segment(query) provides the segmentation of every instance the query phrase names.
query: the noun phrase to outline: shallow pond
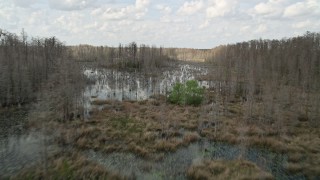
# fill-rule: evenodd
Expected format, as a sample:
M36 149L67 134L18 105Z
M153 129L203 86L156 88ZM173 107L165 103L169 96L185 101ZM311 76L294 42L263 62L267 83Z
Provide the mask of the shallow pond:
M20 108L22 109L8 110L0 113L0 152L0 179L4 177L9 177L15 174L25 167L35 164L43 159L44 155L44 150L51 151L53 145L44 146L44 142L48 140L41 132L37 131L28 131L25 126L27 114L27 109Z
M258 165L262 169L272 174L277 179L306 179L301 175L290 175L285 172L284 167L287 161L287 157L284 155L275 153L265 150L254 148L242 148L237 145L231 145L223 143L210 142L205 140L192 144L185 148L181 148L173 153L167 153L164 155L162 160L156 161L150 161L136 156L136 155L128 153L117 153L105 154L93 151L88 151L85 153L88 158L99 163L116 172L129 176L134 176L138 179L186 179L186 169L195 161L199 161L203 159L211 159L232 160L240 158L250 161Z
M119 71L111 69L93 70L89 69L84 72L87 77L93 81L93 84L88 86L85 92L85 96L90 98L92 100L98 99L101 100L111 99L116 100L144 100L155 94L165 94L172 89L175 83L180 82L182 83L192 79L199 75L203 75L207 74L207 69L191 65L179 65L178 69L172 70L168 70L156 73L156 75L151 76L136 72L131 72ZM206 81L199 81L199 86L209 87L214 85Z
M90 102L97 100L120 100L118 101L129 100L138 101L147 99L153 95L165 95L172 90L173 86L178 82L183 83L189 80L195 79L198 76L205 75L209 72L206 68L188 64L180 64L177 68L159 71L154 73L153 75L149 75L139 72L134 72L122 71L111 69L100 69L96 70L90 69L85 70L84 74L87 76L91 83L86 88L84 94L84 99L85 117L90 117L90 111L94 108L102 108L102 106L95 106ZM200 86L208 88L210 87L214 87L214 82L206 81L198 81Z
M7 138L0 139L0 176L9 176L16 173L23 168L31 165L41 160L42 154L42 144L41 137L36 133L27 133L29 134L17 135L11 135Z

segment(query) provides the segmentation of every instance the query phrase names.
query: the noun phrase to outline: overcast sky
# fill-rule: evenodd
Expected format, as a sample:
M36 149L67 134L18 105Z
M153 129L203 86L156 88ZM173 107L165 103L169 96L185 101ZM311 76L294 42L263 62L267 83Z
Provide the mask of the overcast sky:
M218 45L260 38L270 39L302 35L307 31L320 32L320 0L0 0L0 28L15 33L20 33L23 28L31 36L55 36L68 45L84 44L116 46L120 43L126 44L133 41L152 45L173 47L211 48Z

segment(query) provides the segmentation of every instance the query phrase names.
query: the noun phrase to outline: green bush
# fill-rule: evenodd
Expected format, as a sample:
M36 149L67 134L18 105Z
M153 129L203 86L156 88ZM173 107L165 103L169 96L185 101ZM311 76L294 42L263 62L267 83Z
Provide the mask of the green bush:
M198 82L195 80L189 80L184 84L180 83L176 83L173 89L168 98L168 99L170 103L184 105L184 104L191 105L200 105L204 97L204 88L199 87Z

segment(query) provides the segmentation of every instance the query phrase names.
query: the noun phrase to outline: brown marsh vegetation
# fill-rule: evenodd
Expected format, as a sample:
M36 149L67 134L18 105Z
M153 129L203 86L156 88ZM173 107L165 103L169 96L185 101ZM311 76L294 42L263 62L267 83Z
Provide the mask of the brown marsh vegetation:
M251 179L270 180L274 179L272 175L259 169L255 164L246 161L240 160L226 161L216 160L218 161L203 160L205 161L197 162L193 163L189 169L188 168L187 174L189 179L194 179L198 180L205 179L215 179L219 180L228 179Z
M80 149L93 149L108 153L121 151L134 153L144 158L150 158L157 157L155 154L163 152L173 152L178 149L202 138L208 138L210 140L242 145L245 147L257 147L269 149L276 152L284 153L288 155L288 163L286 167L290 173L303 173L311 178L319 176L319 151L320 147L319 134L319 128L311 126L309 122L299 121L299 119L293 120L293 115L286 117L287 120L279 127L275 124L265 124L252 122L245 119L241 113L241 104L238 102L228 102L224 110L228 115L217 116L215 121L211 121L210 112L211 104L204 104L198 107L192 106L179 106L166 103L165 97L154 99L137 102L131 101L105 101L105 109L94 114L89 121L80 122L76 121L71 123L62 125L60 128L62 133L58 140L59 143L70 144Z
M46 166L43 166L43 164L39 164L34 167L26 168L10 179L71 179L113 179L118 180L129 179L118 174L107 171L104 167L95 163L89 161L83 156L76 152L62 152L51 156L48 158Z

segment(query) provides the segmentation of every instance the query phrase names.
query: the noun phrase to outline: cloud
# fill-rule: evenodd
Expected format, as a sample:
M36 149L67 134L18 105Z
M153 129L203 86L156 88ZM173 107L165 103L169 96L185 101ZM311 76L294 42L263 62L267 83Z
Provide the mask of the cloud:
M304 21L298 22L293 24L292 27L298 29L300 29L307 28L307 27L312 25L312 22L310 20L306 20Z
M38 11L33 11L30 15L27 21L28 25L37 25L45 23L45 19L43 19L47 16L45 11L41 10L36 10Z
M186 17L178 16L167 15L167 14L161 17L160 18L160 22L165 23L180 24L180 25L187 21L188 19L189 21L191 20Z
M156 9L161 11L162 13L166 14L170 14L172 12L172 8L169 7L169 6L158 4L157 6L156 4Z
M146 8L150 4L150 0L136 0L135 4L135 8L138 10L142 10Z
M56 27L62 27L59 29L62 29L69 33L72 33L77 34L84 31L85 24L86 25L88 25L88 23L83 24L83 19L85 18L83 14L77 12L73 12L70 14L66 15L62 15L57 18L53 21L53 26Z
M254 32L254 33L259 34L265 33L267 30L268 29L266 25L264 24L259 24L255 31Z
M299 2L298 2L287 7L284 11L283 17L292 17L303 16L309 14L315 14L319 13L320 9L320 1L316 0L305 0L307 1Z
M132 19L139 20L143 17L145 16L145 15L148 11L148 7L150 3L150 1L148 0L136 0L135 4L133 5L128 5L124 7L118 8L106 6L100 7L95 9L91 11L91 15L96 16L94 17L101 18L101 16L103 20L115 20Z
M206 10L206 12L207 18L211 18L222 17L227 15L233 12L238 2L236 1L238 0L209 0L209 6Z
M15 6L6 4L7 3L0 2L0 29L5 28L5 30L11 31L13 29L19 28L19 24L23 22L19 17L19 13L15 13L17 8Z
M130 13L131 9L132 8L126 8L116 9L108 8L104 10L101 11L103 11L102 13L102 17L107 20L120 20L126 18L128 13Z
M54 9L66 11L81 10L92 7L96 2L96 0L48 0L49 2L49 6Z
M17 6L22 7L26 7L24 8L29 7L39 1L37 0L13 0L13 3Z
M209 20L206 20L204 23L200 24L199 29L203 29L209 26Z
M279 4L274 1L269 1L265 3L264 2L262 3L257 4L254 8L254 11L258 14L273 14L275 11L276 10L280 9L276 6Z
M320 28L320 15L319 0L179 0L175 1L163 0L147 0L30 0L0 0L0 27L8 31L19 34L22 28L31 36L40 37L55 36L69 45L74 45L82 43L97 45L103 45L116 46L120 43L127 43L134 41L141 43L177 47L211 48L217 45L237 42L260 38L279 38L302 34L306 31L313 31L318 32Z
M268 0L267 2L263 2L256 5L255 5L253 9L249 10L249 12L253 15L257 15L265 17L277 17L281 16L284 10L285 5L286 1L284 0Z
M248 25L246 25L240 28L240 32L244 33L249 31L251 27Z
M178 10L178 14L183 15L191 15L196 13L200 10L202 9L203 5L203 1L201 0L197 0L195 1L185 2Z

